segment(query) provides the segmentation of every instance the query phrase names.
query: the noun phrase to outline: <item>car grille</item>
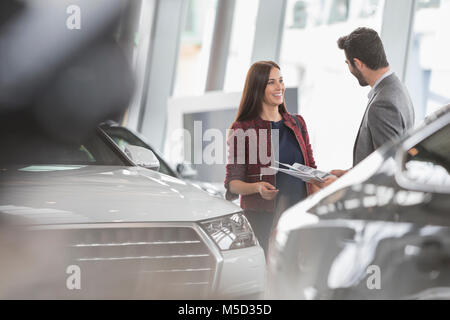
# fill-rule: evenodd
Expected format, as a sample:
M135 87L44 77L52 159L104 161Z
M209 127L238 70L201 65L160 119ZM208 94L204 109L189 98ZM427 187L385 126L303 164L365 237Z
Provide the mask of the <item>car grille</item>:
M63 265L75 265L79 267L81 272L81 290L56 290L58 297L68 298L147 299L196 299L207 298L212 292L218 260L210 250L195 227L156 227L104 227L98 228L94 226L88 228L56 230L45 230L46 233L50 232L57 233L58 241L62 241L62 257ZM65 279L71 274L64 274ZM62 286L56 284L55 288ZM67 284L65 280L61 284Z

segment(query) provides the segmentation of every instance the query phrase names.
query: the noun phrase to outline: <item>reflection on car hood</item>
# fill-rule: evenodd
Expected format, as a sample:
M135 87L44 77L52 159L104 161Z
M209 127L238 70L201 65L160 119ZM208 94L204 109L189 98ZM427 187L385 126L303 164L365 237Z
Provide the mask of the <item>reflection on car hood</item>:
M83 166L26 166L4 169L0 170L0 212L29 219L32 224L92 223L109 222L149 222L198 221L240 211L240 208L229 202L215 198L178 179L163 174L139 167Z
M189 182L189 183L198 188L207 192L211 195L216 196L221 198L225 198L226 189L225 188L222 183L214 183L203 181L198 180L186 179L185 181Z

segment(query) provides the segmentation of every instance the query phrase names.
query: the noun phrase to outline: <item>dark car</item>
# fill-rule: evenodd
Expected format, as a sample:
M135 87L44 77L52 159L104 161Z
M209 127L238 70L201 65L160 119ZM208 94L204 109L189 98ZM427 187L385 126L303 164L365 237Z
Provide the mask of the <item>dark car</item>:
M269 297L287 299L450 299L450 105L447 105L425 120L423 125L407 135L382 147L333 184L285 212L281 218L272 236L269 253Z

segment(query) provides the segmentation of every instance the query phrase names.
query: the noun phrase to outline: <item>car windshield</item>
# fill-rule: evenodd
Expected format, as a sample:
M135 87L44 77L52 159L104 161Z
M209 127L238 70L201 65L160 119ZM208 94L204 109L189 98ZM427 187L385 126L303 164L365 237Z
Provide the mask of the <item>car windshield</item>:
M408 150L405 164L406 174L410 179L419 183L443 186L450 186L450 139L447 138L450 136L450 125L446 125L446 126L421 142Z
M119 151L114 150L111 143L100 132L96 131L80 142L63 142L43 136L27 137L23 139L19 136L15 136L14 139L7 139L0 142L1 153L0 160L1 164L15 165L24 164L47 164L70 165L108 165L112 166L127 165L118 153Z
M152 148L126 128L110 126L106 125L102 125L101 127L110 138L114 140L114 141L123 152L127 146L132 145L142 147L151 150L159 160L160 164L159 172L175 177L177 176L174 172L164 160L156 154Z

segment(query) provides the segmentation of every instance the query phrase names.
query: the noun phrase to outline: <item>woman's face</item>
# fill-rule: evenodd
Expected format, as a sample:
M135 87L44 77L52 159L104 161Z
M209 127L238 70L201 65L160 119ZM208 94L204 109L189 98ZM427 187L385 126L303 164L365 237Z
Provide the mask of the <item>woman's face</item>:
M279 69L274 67L270 70L270 73L266 88L265 90L264 103L270 106L278 106L284 102L284 98L285 86Z

